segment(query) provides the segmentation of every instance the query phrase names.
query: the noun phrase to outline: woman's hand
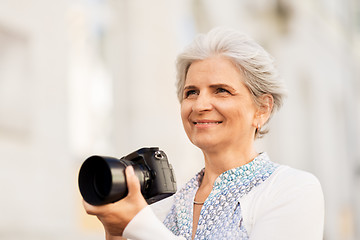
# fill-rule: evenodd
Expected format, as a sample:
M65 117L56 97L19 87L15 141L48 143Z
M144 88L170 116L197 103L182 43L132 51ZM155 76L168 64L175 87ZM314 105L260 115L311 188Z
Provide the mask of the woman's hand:
M138 179L134 173L133 166L128 166L125 171L127 183L128 191L128 195L124 198L117 202L104 205L100 206L95 206L91 205L84 201L83 202L84 207L86 211L89 215L96 215L103 225L105 229L107 237L114 236L122 236L124 230L127 225L137 213L147 206L146 202L140 191L140 184Z

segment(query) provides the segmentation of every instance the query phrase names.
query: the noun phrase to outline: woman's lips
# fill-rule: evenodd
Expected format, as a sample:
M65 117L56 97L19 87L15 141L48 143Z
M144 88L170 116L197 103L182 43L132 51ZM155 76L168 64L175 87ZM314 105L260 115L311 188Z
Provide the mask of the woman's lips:
M193 124L196 126L200 127L204 127L218 125L222 123L222 121L218 121L206 120L201 120L199 121L193 121Z

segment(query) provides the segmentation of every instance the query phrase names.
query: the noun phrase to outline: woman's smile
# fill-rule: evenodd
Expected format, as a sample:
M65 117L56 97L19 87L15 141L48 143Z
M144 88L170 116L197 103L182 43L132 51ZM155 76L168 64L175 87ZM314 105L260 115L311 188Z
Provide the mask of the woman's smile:
M213 127L218 125L222 123L222 121L205 120L196 120L198 121L194 121L193 124L198 128L204 128Z

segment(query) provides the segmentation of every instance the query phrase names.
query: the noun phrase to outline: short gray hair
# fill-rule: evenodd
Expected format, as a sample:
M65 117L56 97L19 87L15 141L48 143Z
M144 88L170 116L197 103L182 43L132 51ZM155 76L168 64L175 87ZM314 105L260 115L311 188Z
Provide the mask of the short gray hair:
M200 34L196 36L194 40L183 52L178 55L176 64L177 70L177 93L179 101L182 102L183 96L183 92L187 73L190 66L193 62L206 59L215 56L223 56L231 60L243 73L245 77L244 83L252 94L254 101L258 106L262 105L260 97L265 94L271 94L274 100L273 108L270 117L281 107L285 94L285 90L278 76L272 56L251 38L244 34L227 28L216 28L205 34ZM256 132L255 137L260 137L268 131L263 128L260 132Z

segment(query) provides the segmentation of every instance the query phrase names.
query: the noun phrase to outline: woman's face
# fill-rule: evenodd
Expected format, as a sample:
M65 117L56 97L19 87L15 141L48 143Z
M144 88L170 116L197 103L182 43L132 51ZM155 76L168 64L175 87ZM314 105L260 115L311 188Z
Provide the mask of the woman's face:
M184 90L183 100L181 104L181 115L185 131L191 142L203 150L210 150L223 149L229 147L239 148L243 144L252 144L254 137L255 128L257 124L256 113L257 115L257 108L252 98L251 94L243 82L244 77L241 71L235 67L231 61L223 57L218 56L192 63L188 71L185 83Z

